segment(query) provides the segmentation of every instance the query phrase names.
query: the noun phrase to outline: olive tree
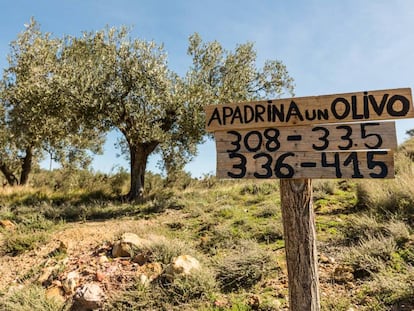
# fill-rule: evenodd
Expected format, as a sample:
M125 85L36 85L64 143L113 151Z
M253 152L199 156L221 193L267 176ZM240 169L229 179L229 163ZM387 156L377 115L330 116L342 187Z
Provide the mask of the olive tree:
M5 69L0 90L1 121L0 138L2 143L0 147L0 169L10 185L19 184L23 185L27 183L33 163L41 159L45 151L54 154L55 160L65 163L72 157L75 149L80 154L85 155L84 148L98 151L102 143L101 135L96 129L88 127L88 123L84 123L72 113L73 109L64 98L59 73L62 67L61 62L62 40L53 37L48 33L42 33L38 23L32 18L25 30L10 45L10 53L8 57L9 66ZM82 156L82 161L86 158ZM80 160L79 156L75 159Z
M197 33L190 37L188 52L193 62L187 73L181 77L169 69L165 49L154 42L131 38L128 29L123 27L119 29L109 28L96 32L85 33L79 38L67 38L64 56L68 68L64 79L70 94L78 102L84 116L101 128L116 128L122 133L130 162L131 185L127 198L133 200L142 198L148 157L157 152L161 154L167 171L172 171L178 167L182 168L196 153L196 145L201 142L205 134L203 109L206 104L231 102L281 94L284 89L292 91L292 81L282 63L278 61L267 61L261 70L256 69L256 54L251 43L239 45L234 51L226 51L218 42L204 43Z

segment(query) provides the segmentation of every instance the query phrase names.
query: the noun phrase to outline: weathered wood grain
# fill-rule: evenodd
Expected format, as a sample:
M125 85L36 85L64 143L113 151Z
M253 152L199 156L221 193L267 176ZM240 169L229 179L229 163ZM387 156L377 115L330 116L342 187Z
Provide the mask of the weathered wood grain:
M266 155L257 156L257 153L237 153L240 155L230 159L230 153L217 153L217 167L216 176L219 178L246 178L250 179L263 178L304 178L325 179L348 178L394 178L395 174L394 169L394 160L393 151L358 151L356 153L358 170L358 174L354 168L355 164L350 158L351 152L325 152L325 161L323 161L323 152L293 152L291 156L287 156L279 163L284 165L276 167L277 160L286 153L282 152L266 153L262 153ZM340 172L341 176L338 176L336 167L324 167L323 162L332 165L335 163L335 154L337 154ZM275 169L283 175L289 174L287 166L291 167L294 172L293 176L285 177L280 177L276 176ZM241 175L245 167L245 175L238 177L232 177L231 174L236 175ZM241 157L244 157L246 163L243 165ZM343 164L348 159L349 164ZM367 158L371 152L371 159ZM269 170L271 170L271 175L269 176Z
M272 127L299 125L367 121L400 119L405 118L414 118L414 111L411 88L401 88L375 91L305 97L250 102L218 105L210 105L205 108L206 116L206 130L212 132L221 130L240 129L254 129Z
M390 149L395 150L397 147L397 140L394 120L389 122L352 123L342 124L309 125L305 126L285 127L253 130L219 131L215 132L216 148L218 153L236 150L239 144L240 148L237 152L249 152L249 149L255 152L260 152L275 151L276 146L278 151L319 151L324 150L328 151L339 150Z

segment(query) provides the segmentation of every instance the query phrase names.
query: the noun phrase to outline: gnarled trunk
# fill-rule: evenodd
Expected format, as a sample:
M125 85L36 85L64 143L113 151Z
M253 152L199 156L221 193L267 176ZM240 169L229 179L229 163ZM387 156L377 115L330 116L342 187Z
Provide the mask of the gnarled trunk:
M20 183L21 185L25 185L28 181L29 175L31 171L32 167L33 157L33 153L32 148L31 146L26 148L26 154L24 158L23 157L22 169L20 177Z
M6 179L8 184L11 186L19 185L18 184L18 180L13 173L7 166L4 162L0 162L0 171L2 172Z
M130 184L130 190L126 198L130 201L140 200L143 198L145 181L145 174L148 158L149 156L154 150L158 144L157 142L150 142L152 143L138 144L129 143L130 159L130 168L131 170L130 175L131 179Z

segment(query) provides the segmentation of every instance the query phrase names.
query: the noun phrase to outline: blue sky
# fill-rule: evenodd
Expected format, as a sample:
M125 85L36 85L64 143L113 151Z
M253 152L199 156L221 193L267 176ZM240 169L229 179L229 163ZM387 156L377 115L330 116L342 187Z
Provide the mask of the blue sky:
M3 1L0 13L0 67L5 69L9 44L24 27L32 15L41 25L42 30L58 36L65 34L78 35L84 30L90 31L102 29L107 25L114 26L128 25L132 27L132 37L164 43L169 59L170 68L180 74L185 74L191 60L186 55L188 36L197 31L205 41L218 40L228 49L233 49L238 43L253 42L257 51L259 66L265 59L277 59L284 62L295 81L295 96L308 96L405 87L414 88L414 0L343 0L339 1L327 0L226 0L180 0L176 1L138 0L63 0L57 1L47 0ZM210 141L199 148L199 156L186 167L195 177L215 172L215 144ZM111 133L105 146L105 155L96 157L93 169L108 172L115 167L128 165L113 147L117 135ZM414 127L414 120L397 121L397 133L399 144L406 138L405 131ZM156 157L151 157L148 169L156 171Z

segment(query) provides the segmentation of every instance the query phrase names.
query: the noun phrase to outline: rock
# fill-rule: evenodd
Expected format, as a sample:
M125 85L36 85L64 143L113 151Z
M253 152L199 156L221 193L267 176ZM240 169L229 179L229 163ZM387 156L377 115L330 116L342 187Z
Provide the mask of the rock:
M105 295L103 291L99 285L94 283L87 283L82 286L78 288L74 296L74 304L75 310L94 310L98 309L102 306L105 299Z
M45 294L48 299L53 299L61 303L65 302L65 297L64 299L62 288L55 286L48 288L45 293Z
M159 277L162 273L162 267L160 263L149 263L139 267L139 268L138 272L137 270L137 274L139 277L140 281L142 285L147 285Z
M78 284L77 284L79 279L79 275L76 271L72 271L68 273L68 274L62 285L63 285L64 292L67 294L73 294Z
M103 264L109 262L109 260L107 256L103 255L101 255L98 260L99 264Z
M333 277L336 283L345 283L353 281L354 277L353 273L354 271L352 267L344 265L338 265L335 269L333 273Z
M172 263L166 267L166 274L167 278L173 279L175 275L189 275L196 270L200 270L200 265L199 261L195 258L189 255L182 255L173 259Z
M97 271L95 277L97 281L102 282L104 279L105 281L106 276L103 272L99 271Z
M327 255L321 254L320 254L319 258L319 262L325 264L334 264L335 262L335 258L326 256Z
M329 263L329 258L326 256L322 254L320 254L319 258L319 262L322 263L326 264Z
M141 274L140 276L139 274L139 279L141 284L145 286L149 285L150 282L148 278L145 274Z
M121 237L119 241L115 242L112 249L112 257L131 257L138 252L140 252L147 249L151 242L149 240L143 239L132 233L124 233Z
M138 263L139 265L143 265L149 262L151 258L149 253L139 253L134 257L132 261L135 263Z
M1 227L6 229L7 230L13 230L16 226L12 221L8 220L0 220L0 225Z

